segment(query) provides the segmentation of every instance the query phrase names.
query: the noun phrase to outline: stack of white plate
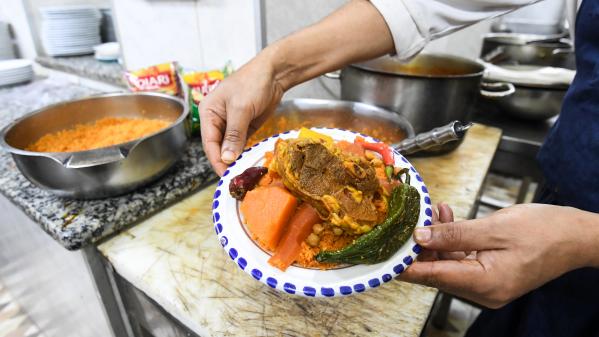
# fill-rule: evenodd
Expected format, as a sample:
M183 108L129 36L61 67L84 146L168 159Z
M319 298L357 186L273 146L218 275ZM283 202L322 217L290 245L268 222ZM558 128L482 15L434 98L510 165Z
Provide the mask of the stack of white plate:
M9 26L7 22L0 21L0 60L11 59L15 58L12 39L9 30Z
M97 8L76 6L54 6L50 7L42 7L40 11L42 16L42 29L41 33L43 46L48 55L55 56L84 55L93 53L93 46L101 43L100 36L100 24L101 14Z
M31 61L24 59L13 59L7 60L0 61L0 86L6 86L31 81L33 78L34 74Z

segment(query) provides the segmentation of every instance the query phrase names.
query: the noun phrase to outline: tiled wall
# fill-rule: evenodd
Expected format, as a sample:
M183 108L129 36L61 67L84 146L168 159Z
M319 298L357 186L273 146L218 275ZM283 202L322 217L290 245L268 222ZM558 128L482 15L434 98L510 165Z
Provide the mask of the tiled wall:
M264 0L264 15L265 43L269 44L291 33L316 22L347 2L346 0L309 1L299 0ZM320 77L301 84L287 92L283 99L303 97L316 98L331 98L338 97L340 91L338 81L329 79Z
M16 50L18 54L17 56L32 59L37 55L36 49L24 5L23 0L0 0L0 20L4 21L9 23L14 34L15 42L17 46Z
M259 12L258 1L216 0L131 0L121 1L113 0L113 8L117 33L122 46L125 65L129 70L153 64L175 60L187 67L202 69L222 67L227 60L231 60L236 68L252 58L257 52L260 34L255 17Z

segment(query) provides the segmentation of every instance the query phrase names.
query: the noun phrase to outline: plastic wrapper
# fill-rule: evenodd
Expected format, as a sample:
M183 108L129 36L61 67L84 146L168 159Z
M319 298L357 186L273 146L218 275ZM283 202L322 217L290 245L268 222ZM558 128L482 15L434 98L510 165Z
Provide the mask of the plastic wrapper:
M132 71L127 71L124 73L126 81L130 90L135 92L144 91L163 93L174 96L181 96L182 93L177 70L178 66L176 62L168 62Z
M182 74L183 81L186 85L190 110L191 126L192 134L198 134L200 129L199 105L206 95L213 91L220 83L223 80L232 73L233 69L231 63L229 61L222 70L201 71L183 71Z

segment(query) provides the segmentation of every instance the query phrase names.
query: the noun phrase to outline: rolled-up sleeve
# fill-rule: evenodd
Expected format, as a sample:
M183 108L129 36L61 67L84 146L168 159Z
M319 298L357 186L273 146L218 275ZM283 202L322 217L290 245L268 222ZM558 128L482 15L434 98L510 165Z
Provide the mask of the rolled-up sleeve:
M541 0L370 0L384 18L393 37L397 57L403 60L408 60L420 52L428 42L483 20L496 17L524 6L540 1Z

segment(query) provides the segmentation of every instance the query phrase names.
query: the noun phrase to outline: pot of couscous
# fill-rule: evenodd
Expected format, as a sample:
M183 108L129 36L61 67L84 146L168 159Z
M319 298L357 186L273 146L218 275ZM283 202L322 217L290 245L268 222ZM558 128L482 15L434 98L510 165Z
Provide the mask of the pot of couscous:
M185 124L189 110L183 100L162 94L152 93L115 93L90 97L52 105L33 112L15 121L0 132L0 144L11 153L18 168L28 180L40 187L60 196L82 199L109 197L129 192L155 180L168 170L183 154L187 145L188 135Z

